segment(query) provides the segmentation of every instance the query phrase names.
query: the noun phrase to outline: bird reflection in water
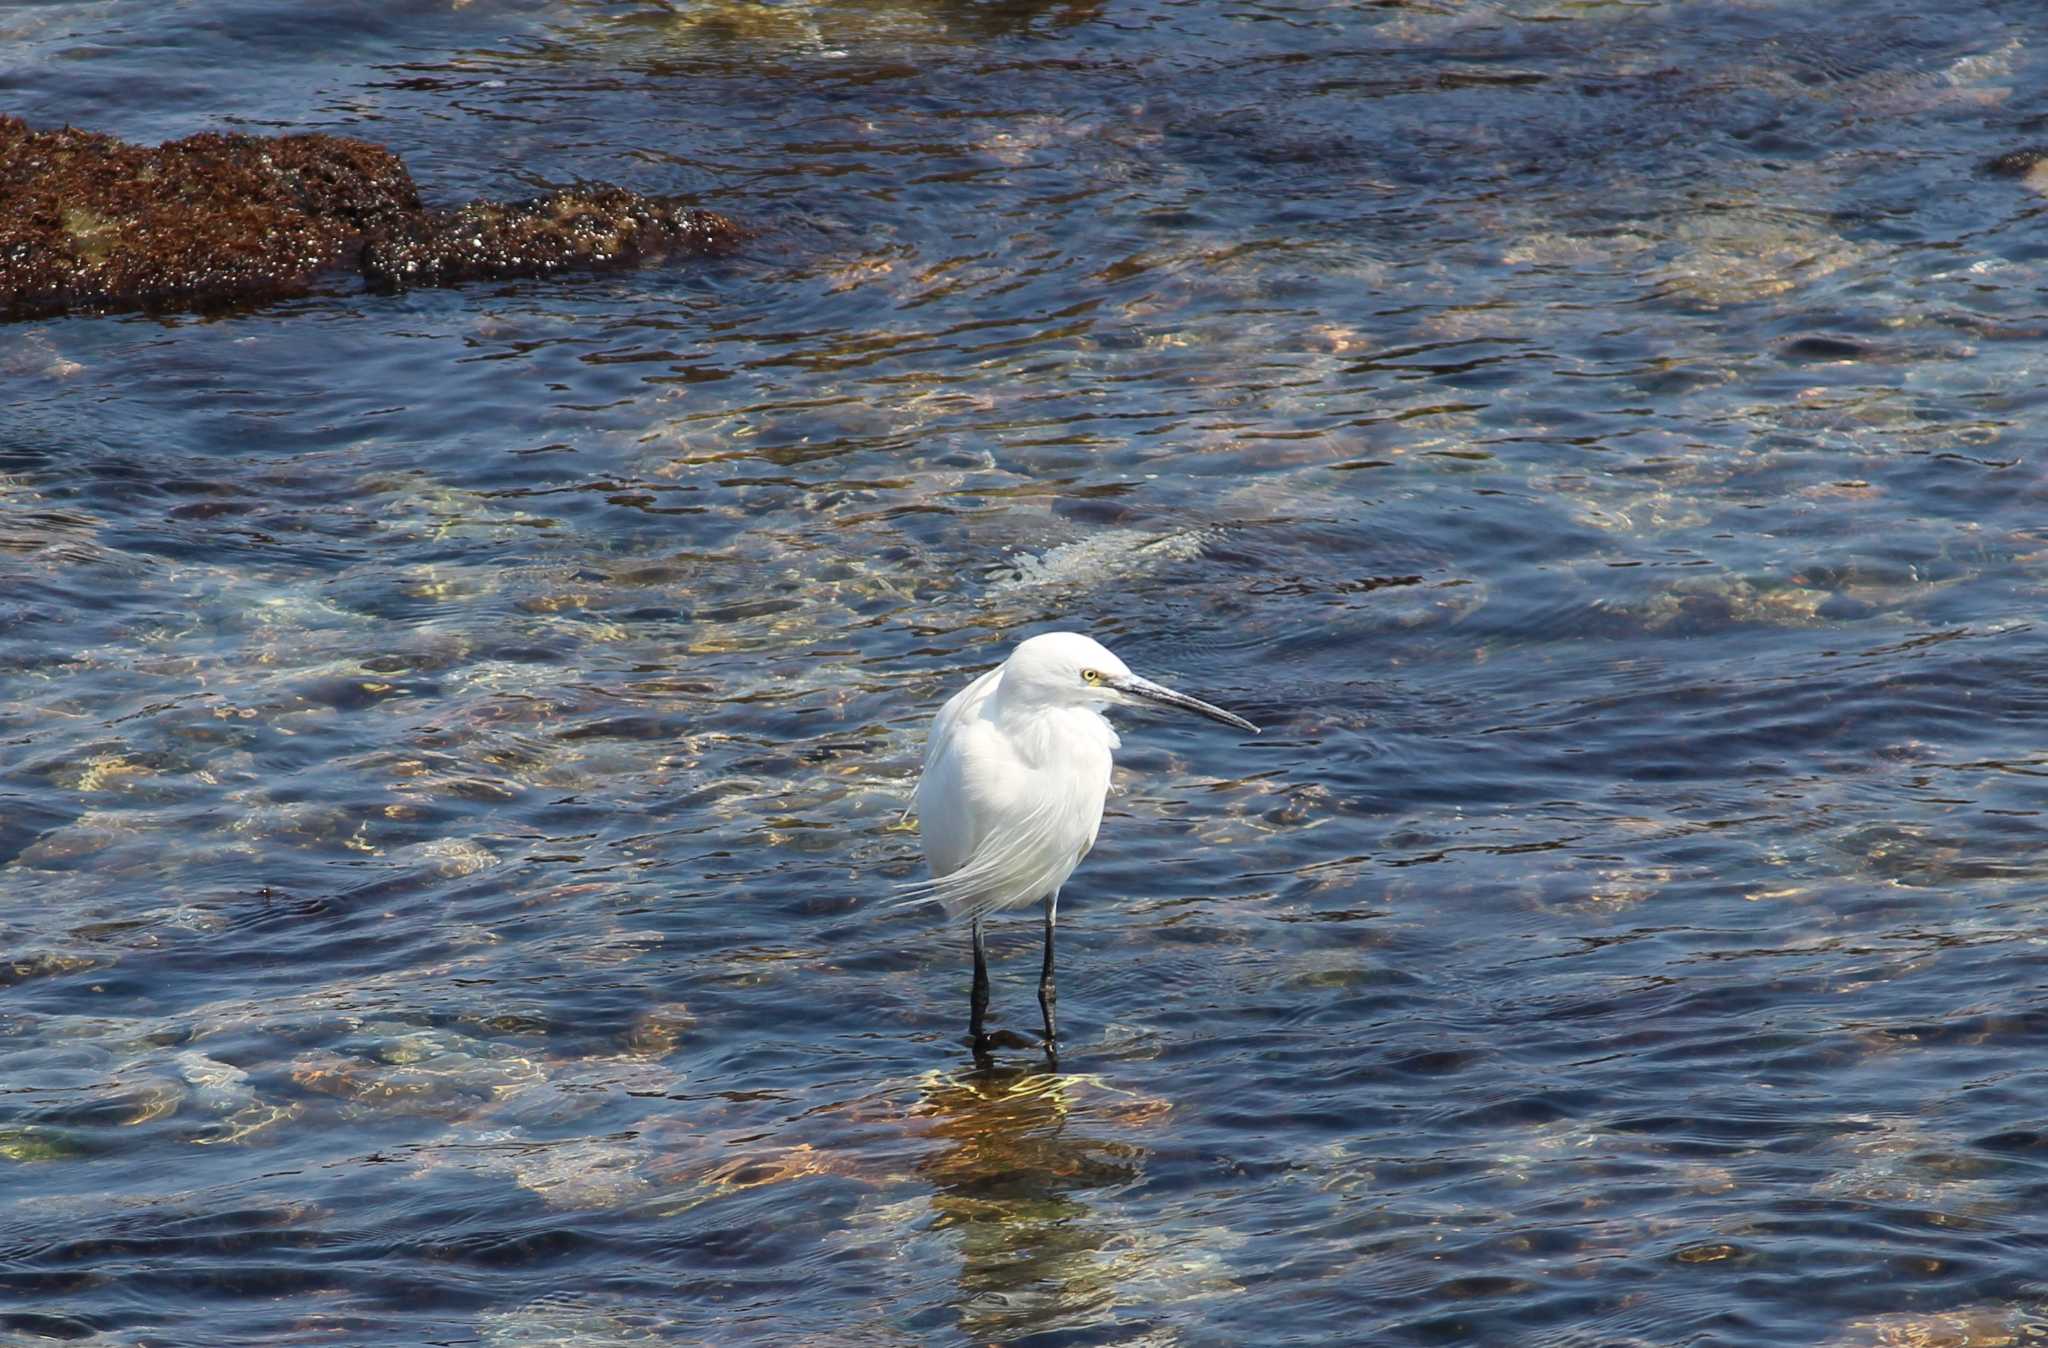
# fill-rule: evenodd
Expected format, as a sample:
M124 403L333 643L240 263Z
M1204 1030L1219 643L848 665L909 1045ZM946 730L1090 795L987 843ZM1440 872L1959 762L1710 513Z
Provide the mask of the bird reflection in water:
M963 1331L977 1340L1007 1341L1024 1334L1101 1322L1119 1305L1119 1287L1146 1259L1127 1224L1091 1205L1087 1196L1126 1188L1142 1180L1148 1152L1130 1141L1088 1134L1084 1123L1104 1124L1123 1132L1161 1117L1166 1102L1121 1095L1086 1077L1019 1068L982 1069L937 1082L926 1089L916 1112L931 1121L930 1136L939 1145L917 1170L933 1186L934 1230L954 1232L962 1264L957 1305Z

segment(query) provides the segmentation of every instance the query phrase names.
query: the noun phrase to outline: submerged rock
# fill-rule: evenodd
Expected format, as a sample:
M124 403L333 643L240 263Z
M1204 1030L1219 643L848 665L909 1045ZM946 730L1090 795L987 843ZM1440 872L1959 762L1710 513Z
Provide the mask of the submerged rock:
M2048 148L2032 146L2002 154L1985 162L1982 167L1983 171L1993 176L2018 179L2037 192L2048 192Z
M74 128L41 132L15 117L0 115L0 318L25 319L76 309L200 310L265 302L306 292L322 275L353 269L379 289L549 275L566 269L615 267L724 250L744 236L727 217L600 184L515 205L477 201L453 210L427 210L401 160L381 146L329 135L269 137L206 133L148 148Z
M2030 146L2002 154L1985 161L1982 169L1991 176L2022 178L2029 177L2048 163L2048 147Z
M488 1348L623 1348L667 1342L666 1325L658 1316L644 1308L604 1302L570 1293L548 1293L513 1310L487 1312L478 1320L479 1329Z
M454 211L426 213L409 221L404 229L372 238L364 253L363 270L370 283L393 288L448 285L473 280L549 275L565 269L632 265L719 251L737 241L739 229L723 216L601 184L517 204L474 201Z

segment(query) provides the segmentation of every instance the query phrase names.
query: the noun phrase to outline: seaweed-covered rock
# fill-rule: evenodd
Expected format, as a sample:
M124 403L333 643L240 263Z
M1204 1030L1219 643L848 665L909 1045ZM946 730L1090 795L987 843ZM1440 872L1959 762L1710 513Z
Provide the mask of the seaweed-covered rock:
M1992 176L2017 179L2036 192L2048 193L2048 148L2037 145L2018 149L2002 154L1984 162L1981 170Z
M2022 178L2028 177L2048 161L2048 148L2036 146L2022 148L1999 155L1983 163L1983 171L1993 176Z
M259 303L306 292L321 274L354 269L379 288L452 284L468 280L550 275L565 269L621 266L722 250L744 235L724 216L600 184L512 205L479 201L451 210L427 210L401 160L381 146L328 135L267 137L206 133L148 148L77 129L42 131L0 114L0 318L23 319L78 309L205 309Z
M688 208L614 187L599 185L514 204L475 201L453 211L427 213L370 241L362 269L372 284L392 288L447 285L471 280L550 275L563 269L630 265L719 251L741 237L732 221L713 212Z
M0 114L0 313L16 319L76 308L186 308L257 302L304 291L318 273L345 261L366 232L421 212L419 197L402 163L388 151L363 142L322 135L264 138L206 133L147 149L83 130L36 131L17 119Z

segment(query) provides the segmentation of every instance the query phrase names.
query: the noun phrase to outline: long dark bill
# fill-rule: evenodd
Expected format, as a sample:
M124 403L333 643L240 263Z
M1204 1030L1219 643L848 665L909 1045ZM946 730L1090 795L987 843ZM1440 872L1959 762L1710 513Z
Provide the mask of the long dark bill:
M1242 717L1209 703L1135 675L1113 677L1107 681L1111 687L1135 699L1162 706L1195 713L1255 734L1259 733L1259 727Z

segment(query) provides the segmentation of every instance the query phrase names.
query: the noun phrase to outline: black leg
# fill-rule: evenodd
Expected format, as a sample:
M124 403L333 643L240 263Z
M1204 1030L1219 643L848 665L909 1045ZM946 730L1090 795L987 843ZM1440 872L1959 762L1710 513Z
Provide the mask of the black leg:
M987 1054L988 1041L985 1026L985 1016L989 1000L989 981L981 919L975 918L972 928L974 967L971 1000L970 1031L977 1059Z
M1049 896L1045 922L1044 954L1039 989L1039 998L1044 1018L1045 1039L1047 1052L1056 1065L1055 1044L1057 1039L1056 1018L1057 993L1054 974L1055 925L1058 891Z

